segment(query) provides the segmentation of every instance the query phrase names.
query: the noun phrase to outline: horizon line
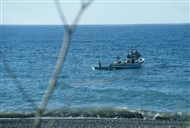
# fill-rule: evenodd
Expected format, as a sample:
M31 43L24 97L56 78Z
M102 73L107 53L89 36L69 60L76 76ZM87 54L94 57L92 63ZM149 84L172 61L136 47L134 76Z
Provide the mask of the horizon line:
M154 25L158 24L156 25L163 24L190 24L189 22L184 23L186 22L182 23L131 23L121 24L117 24L113 23L113 24L112 23L106 24L77 24L75 25ZM19 25L59 25L57 26L62 25L73 25L71 24L0 24L1 25L16 25L14 26Z

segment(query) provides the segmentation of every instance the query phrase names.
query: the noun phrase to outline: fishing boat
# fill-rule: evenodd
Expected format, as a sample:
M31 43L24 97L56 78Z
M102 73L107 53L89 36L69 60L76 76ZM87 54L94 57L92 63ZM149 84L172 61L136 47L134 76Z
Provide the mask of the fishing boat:
M101 63L99 60L98 63L99 66L95 67L92 67L93 70L106 70L121 69L127 69L136 68L140 68L143 63L146 60L143 58L141 58L141 54L136 50L134 50L130 52L127 56L127 60L123 61L119 61L120 57L116 57L116 61L115 62L110 64L107 66L103 67L102 68Z

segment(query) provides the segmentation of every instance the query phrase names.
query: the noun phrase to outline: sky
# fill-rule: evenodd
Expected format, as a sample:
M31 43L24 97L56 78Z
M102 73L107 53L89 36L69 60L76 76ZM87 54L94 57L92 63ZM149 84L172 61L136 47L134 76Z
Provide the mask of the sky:
M190 9L189 11L189 0L137 0L94 0L84 11L78 23L79 24L153 24L176 23L189 23L190 19L189 18ZM17 25L25 24L23 25L31 24L38 25L36 24L44 25L53 24L51 25L58 24L72 24L81 6L81 1L77 0L60 0L59 4L66 20L66 22L63 22L60 17L59 13L55 4L53 0L1 0L0 5L1 9L0 10L1 17L0 22L2 24L19 24Z

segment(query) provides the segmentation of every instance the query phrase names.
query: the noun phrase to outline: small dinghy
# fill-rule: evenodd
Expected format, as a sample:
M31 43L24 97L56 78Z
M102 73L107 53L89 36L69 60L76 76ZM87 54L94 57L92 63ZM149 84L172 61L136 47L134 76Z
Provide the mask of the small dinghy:
M92 70L114 70L116 68L110 67L92 67Z

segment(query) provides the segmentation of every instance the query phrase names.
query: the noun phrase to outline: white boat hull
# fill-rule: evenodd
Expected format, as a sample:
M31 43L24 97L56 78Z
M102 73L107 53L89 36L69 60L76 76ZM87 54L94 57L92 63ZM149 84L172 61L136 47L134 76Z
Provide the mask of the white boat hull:
M136 68L140 68L142 63L146 60L143 58L141 58L134 63L129 62L119 63L120 64L115 63L111 64L111 68L112 67L116 69L125 69Z
M140 68L142 63L138 63L140 64L117 64L111 65L113 68L118 69L125 69L136 68Z
M138 55L135 54L136 52L135 50L135 53L133 51L133 54L129 55L129 56L127 60L122 62L118 61L119 59L119 57L117 57L117 61L116 62L111 64L107 67L102 67L100 61L98 61L99 67L92 67L93 70L106 70L121 69L129 69L136 68L140 68L142 63L146 60L145 59L140 57L140 55L136 56Z
M142 63L146 60L143 58L141 58L140 61L138 61L134 63L124 63L116 64L114 63L109 66L111 67L92 67L93 70L108 70L123 69L127 69L140 68Z

